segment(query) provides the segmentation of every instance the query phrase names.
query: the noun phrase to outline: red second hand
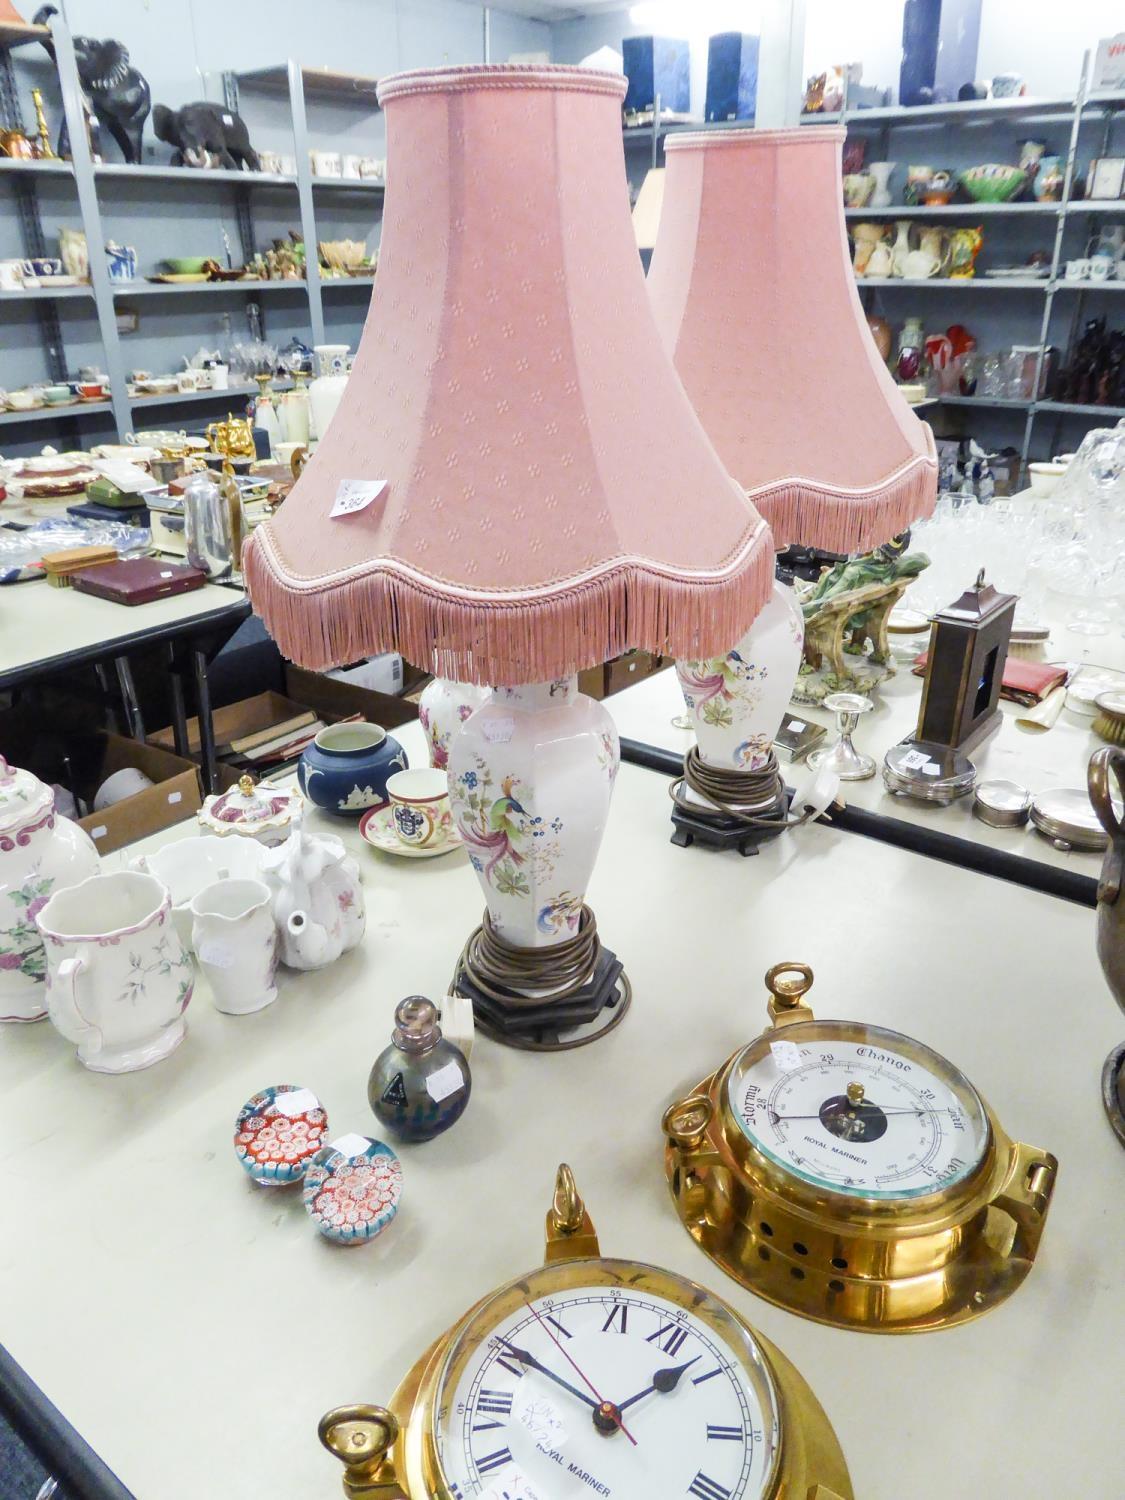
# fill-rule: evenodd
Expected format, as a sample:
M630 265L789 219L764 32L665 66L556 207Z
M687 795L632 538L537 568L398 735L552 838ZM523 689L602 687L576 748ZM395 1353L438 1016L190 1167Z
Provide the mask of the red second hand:
M602 1407L612 1410L613 1420L633 1446L637 1446L636 1441L626 1427L620 1414L602 1397L593 1384L572 1358L531 1304L525 1303L529 1311L589 1389Z

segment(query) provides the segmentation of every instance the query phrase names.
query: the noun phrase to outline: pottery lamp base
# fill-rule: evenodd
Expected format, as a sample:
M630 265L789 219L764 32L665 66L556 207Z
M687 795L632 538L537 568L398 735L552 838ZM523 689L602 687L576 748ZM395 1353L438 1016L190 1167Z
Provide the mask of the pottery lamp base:
M619 958L602 944L594 929L588 977L559 989L536 981L536 971L552 964L556 950L549 948L517 948L500 940L484 923L474 931L459 958L452 983L452 991L471 1000L478 1029L497 1042L523 1050L562 1051L589 1044L618 1027L631 1005L632 989Z
M1102 1073L1102 1094L1104 1107L1110 1124L1121 1145L1125 1147L1125 1042L1112 1050L1105 1062Z

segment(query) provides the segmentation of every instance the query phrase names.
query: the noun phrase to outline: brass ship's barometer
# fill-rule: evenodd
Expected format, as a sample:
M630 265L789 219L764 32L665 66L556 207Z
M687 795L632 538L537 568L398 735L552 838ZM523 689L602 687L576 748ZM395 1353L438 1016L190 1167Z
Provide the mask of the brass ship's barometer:
M1010 1140L970 1081L952 1064L919 1042L895 1032L853 1021L817 1020L803 1000L814 976L804 964L779 964L768 973L770 1027L664 1114L665 1163L677 1210L696 1243L738 1282L768 1300L813 1319L853 1329L890 1332L936 1329L972 1318L1006 1298L1021 1284L1034 1262L1054 1186L1058 1163L1049 1153Z
M601 1258L593 1226L566 1166L559 1168L554 1203L548 1215L545 1264L477 1302L415 1365L386 1408L360 1405L336 1409L321 1419L320 1441L345 1464L344 1493L374 1500L590 1500L591 1495L620 1500L852 1500L853 1493L838 1442L813 1393L790 1363L723 1302L689 1280L638 1262Z

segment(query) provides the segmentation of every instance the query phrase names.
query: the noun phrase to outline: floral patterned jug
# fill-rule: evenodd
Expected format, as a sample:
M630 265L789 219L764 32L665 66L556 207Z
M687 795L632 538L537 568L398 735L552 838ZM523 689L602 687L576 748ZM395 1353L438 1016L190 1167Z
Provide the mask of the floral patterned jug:
M11 767L0 755L0 1021L36 1021L47 1016L44 943L33 919L54 891L79 882L98 869L99 857L90 837L74 823L55 815L53 790L29 772Z

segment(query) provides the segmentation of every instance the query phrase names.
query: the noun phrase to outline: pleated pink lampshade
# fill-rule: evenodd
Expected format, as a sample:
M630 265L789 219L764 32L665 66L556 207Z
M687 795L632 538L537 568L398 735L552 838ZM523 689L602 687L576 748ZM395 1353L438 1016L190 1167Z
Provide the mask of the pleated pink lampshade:
M914 416L883 363L868 329L850 265L841 190L842 129L818 128L685 133L667 139L663 211L648 278L650 297L664 344L722 460L770 525L779 548L794 542L844 552L877 546L933 510L938 465L931 430Z
M620 123L623 78L579 69L494 67L407 73L383 81L389 168L380 264L366 326L346 393L329 430L280 511L246 546L245 567L253 602L285 655L319 669L390 648L455 680L517 685L565 676L634 646L689 657L708 656L741 636L770 595L774 557L770 532L717 457L672 367L653 320L631 225ZM344 480L387 480L386 492L366 509L334 520L329 514Z

